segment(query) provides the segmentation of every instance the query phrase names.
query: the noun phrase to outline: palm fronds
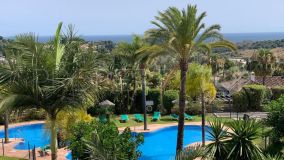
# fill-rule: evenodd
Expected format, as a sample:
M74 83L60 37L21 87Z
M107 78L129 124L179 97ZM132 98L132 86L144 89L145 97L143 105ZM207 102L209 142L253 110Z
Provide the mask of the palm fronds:
M197 158L205 159L206 155L206 149L200 145L195 145L193 146L187 147L186 149L182 151L177 154L176 159L177 160L193 160Z

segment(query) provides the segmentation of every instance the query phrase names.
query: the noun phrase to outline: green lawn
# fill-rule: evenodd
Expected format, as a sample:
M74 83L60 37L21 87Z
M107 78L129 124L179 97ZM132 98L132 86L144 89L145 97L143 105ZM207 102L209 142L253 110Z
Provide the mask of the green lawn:
M134 120L134 116L132 114L127 116L129 116L129 121L125 123L122 123L118 120L120 120L120 116L112 116L112 121L114 121L117 126L120 127L140 126L144 124L143 122L139 122L139 123ZM162 116L162 118L158 121L152 121L152 115L147 115L147 120L148 124L164 124L173 123L177 123L177 121L176 120L172 120L170 115L166 115ZM198 116L194 116L194 120L187 120L184 122L200 122L201 120L201 116L197 115ZM214 117L212 114L208 114L206 117L206 120L209 121ZM226 121L229 119L227 118L222 118L222 121Z
M16 158L8 157L4 157L0 156L0 160L23 160L25 159Z

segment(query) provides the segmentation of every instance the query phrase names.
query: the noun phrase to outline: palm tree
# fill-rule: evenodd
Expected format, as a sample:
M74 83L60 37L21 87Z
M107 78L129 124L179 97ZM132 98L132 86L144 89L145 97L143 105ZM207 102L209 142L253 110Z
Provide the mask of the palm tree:
M213 119L213 121L209 123L211 129L208 131L209 135L209 141L213 142L209 144L206 147L207 154L215 160L225 160L228 150L226 146L226 142L225 141L228 137L227 130L228 132L228 128L226 128L224 124L218 119L216 118L217 119Z
M224 68L224 64L225 62L224 58L223 58L218 54L214 55L211 57L211 59L210 64L212 69L212 73L214 77L214 83L215 87L217 85L216 82L216 77L218 74L220 70Z
M254 144L253 140L257 139L259 136L259 129L261 128L259 123L254 120L245 121L239 120L235 120L231 122L228 122L228 127L233 131L228 133L230 139L226 141L229 149L229 151L227 155L227 159L236 160L247 160L262 159L263 156L261 151L256 144Z
M260 49L257 54L252 57L253 60L251 65L252 65L253 70L257 76L261 76L263 77L262 81L263 85L265 85L265 81L267 76L273 74L273 73L277 66L277 60L273 53L273 52L270 51L265 49Z
M4 65L0 65L0 85L5 88L5 92L1 93L4 97L0 104L0 108L4 109L8 107L20 109L35 108L41 108L45 110L50 121L51 143L52 160L57 160L57 129L56 124L57 114L62 110L70 107L71 108L82 106L83 103L87 103L91 104L95 97L97 92L94 81L94 69L98 61L93 54L81 51L80 48L74 49L68 49L67 53L65 49L70 47L71 42L64 45L61 43L60 38L62 23L59 23L54 40L48 44L39 43L37 39L33 34L21 35L16 38L15 42L6 53L6 59L8 64Z
M212 72L210 66L205 65L201 65L194 63L192 63L189 68L188 72L187 85L187 92L192 98L196 97L200 97L201 98L202 116L202 146L205 146L205 102L211 102L215 99L216 95L216 90L213 83L211 82Z
M5 139L5 143L9 143L9 130L8 132L9 126L9 113L7 110L4 114L4 127Z
M129 103L129 98L130 100L130 110L133 110L134 106L134 98L136 93L137 87L137 83L136 70L137 70L139 66L139 61L138 52L143 46L144 48L145 43L142 38L136 35L134 35L131 43L122 42L118 44L114 51L113 51L116 56L121 58L123 60L124 64L125 65L128 72L129 79L128 86L128 95L129 95L129 90L131 82L133 81L133 92L131 96L129 96L128 97L128 105Z
M149 30L147 34L154 40L162 46L160 47L164 47L167 52L172 54L178 59L179 63L179 68L181 72L180 82L179 105L179 115L178 128L177 145L176 150L181 151L183 147L183 141L184 119L184 114L186 95L185 91L186 79L187 72L189 59L196 53L203 52L210 53L212 48L225 46L231 48L236 48L233 44L227 41L223 40L222 35L217 31L221 30L219 25L213 25L205 29L205 24L201 22L206 15L205 11L199 15L197 15L197 10L196 6L187 5L187 8L181 11L175 7L171 7L163 12L159 12L159 16L156 16L156 21L151 22L158 28ZM201 33L202 29L204 31Z
M139 61L139 68L141 73L142 89L142 104L144 111L144 130L147 130L147 121L146 100L146 80L145 69L147 66L147 64L150 64L153 59L163 53L164 51L162 48L156 45L151 45L145 44L141 49L137 51L137 57Z

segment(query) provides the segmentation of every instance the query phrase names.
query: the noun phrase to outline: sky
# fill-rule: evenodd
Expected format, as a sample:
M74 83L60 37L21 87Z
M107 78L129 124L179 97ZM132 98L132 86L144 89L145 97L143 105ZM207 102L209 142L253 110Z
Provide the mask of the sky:
M1 14L0 15L0 35L5 36L13 36L20 33L33 32L41 36L49 36L54 34L57 24L61 21L66 25L70 23L75 25L80 35L114 35L141 34L148 29L155 27L150 23L154 18L158 12L166 9L170 6L174 6L181 9L186 7L187 4L196 4L200 13L206 11L207 15L204 21L207 26L216 23L222 25L222 33L238 33L261 32L284 32L284 1L282 0L2 0L0 3Z

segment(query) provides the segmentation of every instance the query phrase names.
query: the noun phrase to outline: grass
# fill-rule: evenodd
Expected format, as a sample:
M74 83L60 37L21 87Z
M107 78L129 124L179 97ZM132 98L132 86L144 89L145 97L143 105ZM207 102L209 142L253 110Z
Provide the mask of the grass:
M24 159L18 158L8 157L4 157L0 156L0 159L3 160L26 160Z
M134 120L134 115L130 114L129 115L129 121L125 122L126 123L122 123L118 120L120 120L120 116L114 116L112 117L112 121L119 127L124 127L137 126L141 126L145 123L141 122L139 122L139 123ZM162 116L160 120L156 121L152 121L152 115L147 115L147 124L162 124L177 123L177 121L172 119L170 115L166 115ZM201 116L197 115L195 115L193 120L185 120L185 122L201 122ZM216 117L211 114L207 114L206 116L206 120L209 121ZM230 119L228 118L219 118L223 121L227 121Z

